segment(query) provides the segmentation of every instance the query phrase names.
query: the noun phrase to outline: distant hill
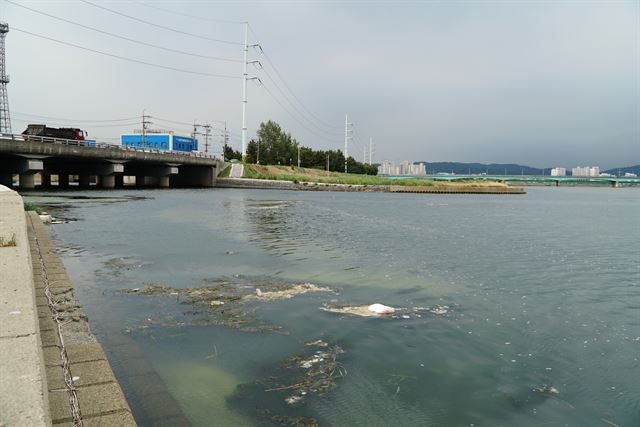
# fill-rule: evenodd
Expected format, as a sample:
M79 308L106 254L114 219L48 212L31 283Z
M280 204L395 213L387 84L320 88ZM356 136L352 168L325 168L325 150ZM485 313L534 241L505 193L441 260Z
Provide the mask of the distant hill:
M639 176L640 176L640 165L634 165L636 166L632 166L617 168L610 169L605 171L607 173L612 174L617 176L619 172L621 176L622 175L626 173L633 173Z
M473 174L478 174L485 173L489 175L518 175L522 174L527 175L542 175L542 169L516 164L493 164L471 163L449 162L421 162L425 163L428 174L438 173ZM550 170L546 169L544 174L549 175Z

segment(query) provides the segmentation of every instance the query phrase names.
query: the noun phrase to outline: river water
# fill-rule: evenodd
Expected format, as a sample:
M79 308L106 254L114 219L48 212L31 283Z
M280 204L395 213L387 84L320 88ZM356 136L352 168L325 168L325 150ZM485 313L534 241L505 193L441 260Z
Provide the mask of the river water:
M638 189L584 188L528 188L526 195L464 195L297 192L222 189L97 192L52 193L32 199L65 207L64 215L78 220L53 226L54 235L79 297L122 385L139 425L249 426L318 421L321 426L640 426L640 193ZM256 282L276 280L330 287L335 293L309 293L285 300L252 305L253 315L283 328L278 332L248 332L221 325L195 325L189 321L188 306L166 297L118 293L152 282L175 288L197 287L221 277ZM300 406L283 402L289 391L265 392L267 380L289 357L310 352L303 342L320 339L342 348L340 375L335 375L335 388L322 395L310 394ZM378 302L398 308L403 316L367 318L321 311L324 305L365 305ZM412 310L439 304L450 307L444 315Z

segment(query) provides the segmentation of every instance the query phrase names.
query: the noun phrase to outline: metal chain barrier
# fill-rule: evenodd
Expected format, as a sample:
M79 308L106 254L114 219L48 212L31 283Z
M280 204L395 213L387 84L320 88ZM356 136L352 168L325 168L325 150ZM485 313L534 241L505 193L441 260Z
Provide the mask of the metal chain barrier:
M43 279L44 291L47 300L47 304L52 314L52 317L57 327L57 332L60 342L60 354L65 385L68 393L73 426L76 427L84 427L77 393L70 370L70 366L62 332L62 327L69 322L63 323L62 315L56 308L57 304L49 287L49 282L43 257L41 251L37 235L32 218L28 218L31 222L33 233Z

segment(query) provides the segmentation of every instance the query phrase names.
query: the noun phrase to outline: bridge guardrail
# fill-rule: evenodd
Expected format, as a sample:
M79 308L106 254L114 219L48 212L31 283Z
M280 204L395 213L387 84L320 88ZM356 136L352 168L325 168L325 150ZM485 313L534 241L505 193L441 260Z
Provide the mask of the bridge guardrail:
M125 151L131 151L157 154L164 155L182 155L192 157L216 159L216 156L203 153L186 152L154 149L141 149L133 147L101 142L90 140L85 141L81 140L73 140L60 138L18 134L12 134L0 133L0 138L11 139L15 141L30 142L37 142L57 144L81 146L90 148L101 149L117 149Z

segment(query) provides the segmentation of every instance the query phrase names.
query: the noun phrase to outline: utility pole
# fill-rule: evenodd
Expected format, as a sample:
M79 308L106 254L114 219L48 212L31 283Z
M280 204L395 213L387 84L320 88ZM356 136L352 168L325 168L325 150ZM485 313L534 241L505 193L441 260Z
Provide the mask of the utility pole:
M153 123L147 119L152 118L152 117L145 114L145 110L143 110L142 121L142 142L143 148L147 149L146 138L146 132L148 128L147 126Z
M369 165L372 165L373 146L372 138L373 137L370 137L369 148Z
M365 164L367 163L366 152L366 146L364 146L363 149L363 163Z
M248 21L245 23L245 33L243 49L243 88L242 111L242 158L244 159L246 152L246 134L247 130L246 119L247 93L247 84L248 80L256 80L262 83L258 77L249 78L248 75L247 68L249 64L258 64L262 67L259 61L248 61L248 53L249 47L256 47L263 51L259 44L248 45L248 33L249 25Z
M326 159L326 169L328 173L329 170L329 154L327 154Z
M344 146L345 144L344 151L344 173L348 173L347 161L348 157L348 143L350 139L352 139L351 133L353 132L348 127L352 124L348 122L348 115L345 115L345 125Z
M209 142L209 138L211 130L211 125L207 124L203 126L205 130L205 154L208 154Z
M301 157L300 159L301 148L299 144L297 148L298 156L298 160L297 165L299 169L301 165Z
M246 134L247 129L246 124L246 112L247 100L246 96L247 88L247 82L248 78L247 69L248 61L247 63L248 49L248 22L245 22L245 29L244 46L243 53L244 57L243 64L243 89L242 112L242 152L241 154L244 159L245 154Z
M222 157L223 161L226 161L226 153L228 141L228 137L226 121L224 121L224 125L223 144L224 144Z

